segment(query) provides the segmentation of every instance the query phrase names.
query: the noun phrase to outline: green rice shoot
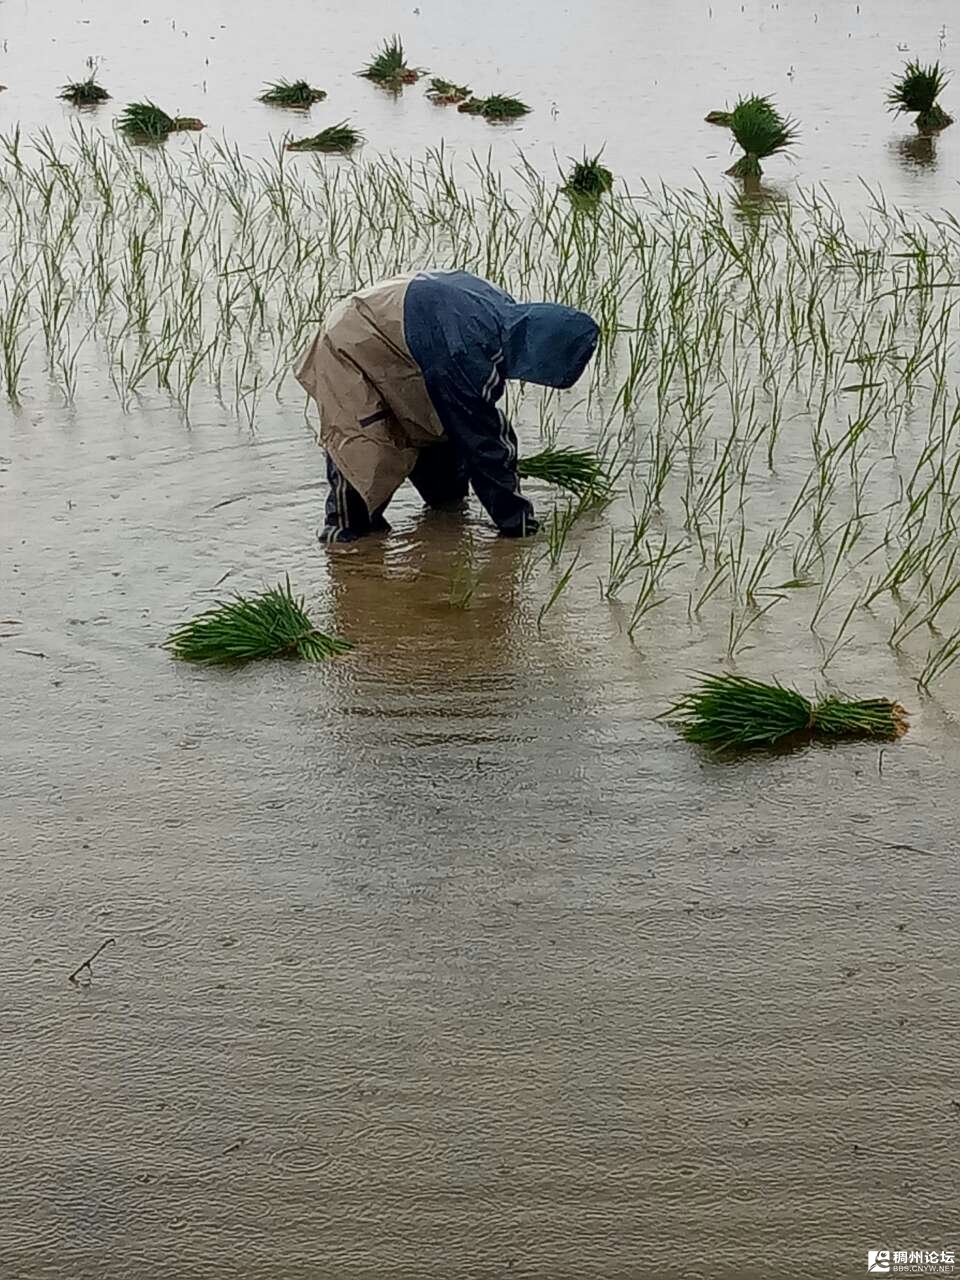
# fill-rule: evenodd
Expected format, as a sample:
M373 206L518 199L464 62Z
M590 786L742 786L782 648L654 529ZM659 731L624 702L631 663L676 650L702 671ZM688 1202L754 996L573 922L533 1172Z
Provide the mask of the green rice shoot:
M209 665L284 657L316 662L347 652L354 646L349 642L323 633L314 626L306 611L304 597L294 597L288 576L284 582L260 595L247 597L238 594L199 615L175 630L164 644L176 659Z
M384 87L396 90L407 84L416 83L425 72L423 68L412 68L407 63L402 42L398 34L384 41L385 42L368 64L356 74Z
M205 127L200 120L190 117L172 117L149 100L126 105L117 120L117 128L123 133L136 140L163 141L171 132L187 130L199 130Z
M727 172L731 176L758 180L762 175L761 161L789 150L795 143L799 132L795 122L780 115L769 98L753 96L739 100L731 114L730 125L735 143L745 152Z
M471 98L472 90L468 86L460 85L435 77L430 80L426 93L427 98L436 105L450 105L459 104Z
M107 90L96 81L93 72L87 79L77 82L71 82L62 86L58 98L76 107L92 106L97 105L110 99L110 95Z
M581 160L573 162L573 168L567 176L564 188L568 195L586 200L597 200L612 190L614 180L612 171L600 163L602 151L590 158L585 153Z
M916 113L916 124L918 129L924 132L938 131L950 125L954 121L938 104L937 99L950 80L937 62L925 67L916 61L906 63L903 73L894 83L887 95L888 109L897 114Z
M301 139L287 141L286 149L292 151L309 151L338 154L347 154L364 141L364 135L344 120L328 127L316 134Z
M730 674L703 675L697 687L674 702L660 718L672 724L687 741L719 748L765 747L799 736L824 739L871 739L887 741L901 737L908 729L908 714L900 704L886 699L855 700L833 695L816 703L779 683L769 684Z
M464 113L478 115L492 122L506 121L522 117L530 113L531 108L519 99L509 95L496 94L486 98L472 98L460 104L458 110Z
M601 458L592 450L569 448L547 448L539 453L518 459L517 474L523 479L537 479L556 486L582 498L593 498L601 502L608 498L612 485L612 480Z
M258 101L265 104L294 108L307 108L326 99L327 95L326 91L313 87L305 80L289 81L282 79L268 85L258 97Z

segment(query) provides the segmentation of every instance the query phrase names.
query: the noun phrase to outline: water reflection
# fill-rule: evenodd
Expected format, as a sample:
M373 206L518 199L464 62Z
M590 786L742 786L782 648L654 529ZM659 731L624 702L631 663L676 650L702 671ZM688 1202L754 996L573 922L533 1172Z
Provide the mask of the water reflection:
M768 216L776 212L777 207L787 203L789 199L787 192L782 187L768 186L758 179L744 179L732 190L730 199L731 209L736 221L756 229L764 215Z
M919 134L908 135L892 140L889 145L889 149L903 167L907 169L917 169L932 170L936 168L938 161L935 135Z
M444 653L444 670L483 669L503 663L520 630L518 607L526 546L501 537L462 514L425 511L390 534L366 539L352 547L324 549L331 588L333 621L336 632L365 645L400 653L430 646L436 659L438 649Z

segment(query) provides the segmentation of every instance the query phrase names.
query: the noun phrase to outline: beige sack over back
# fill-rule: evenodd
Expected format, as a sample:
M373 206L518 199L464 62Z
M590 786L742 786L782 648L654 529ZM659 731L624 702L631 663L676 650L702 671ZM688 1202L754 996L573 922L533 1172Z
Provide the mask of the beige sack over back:
M371 512L383 506L411 472L419 451L446 438L421 373L406 344L403 325L404 298L411 277L402 277L356 293L336 306L296 368L296 378L317 404L320 412L319 440L341 473L364 500Z

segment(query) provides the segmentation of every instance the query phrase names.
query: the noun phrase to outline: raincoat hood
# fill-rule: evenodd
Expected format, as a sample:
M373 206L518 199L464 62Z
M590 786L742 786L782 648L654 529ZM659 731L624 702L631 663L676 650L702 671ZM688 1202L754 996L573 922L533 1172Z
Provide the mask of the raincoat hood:
M593 319L584 312L558 304L548 303L519 304L510 302L504 309L503 324L503 375L508 378L561 389L569 388L579 379L597 346L599 331Z

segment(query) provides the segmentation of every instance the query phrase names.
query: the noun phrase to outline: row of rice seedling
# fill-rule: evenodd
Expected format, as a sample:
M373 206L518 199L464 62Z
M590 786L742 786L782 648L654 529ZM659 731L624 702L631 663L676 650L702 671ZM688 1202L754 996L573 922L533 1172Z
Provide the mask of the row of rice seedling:
M510 405L524 438L555 450L589 448L616 489L559 511L539 547L551 605L541 624L553 625L568 591L599 577L604 608L640 646L660 619L716 637L721 653L739 661L774 627L805 633L824 673L842 669L864 637L880 641L921 686L946 681L960 651L960 565L955 552L960 506L960 405L954 331L960 274L960 225L948 215L923 217L896 210L874 191L862 221L851 221L822 190L769 206L761 219L713 191L612 190L587 213L520 158L508 174L477 158L455 171L441 149L416 162L383 157L345 167L293 166L282 148L255 164L223 141L145 155L78 127L66 145L45 134L0 136L0 388L11 402L41 402L55 386L66 404L95 405L111 387L123 407L175 405L185 417L214 407L255 428L265 414L300 413L289 379L290 364L334 301L354 287L419 267L457 265L490 277L519 296L556 298L594 313L603 335L588 387L570 396L519 389Z

